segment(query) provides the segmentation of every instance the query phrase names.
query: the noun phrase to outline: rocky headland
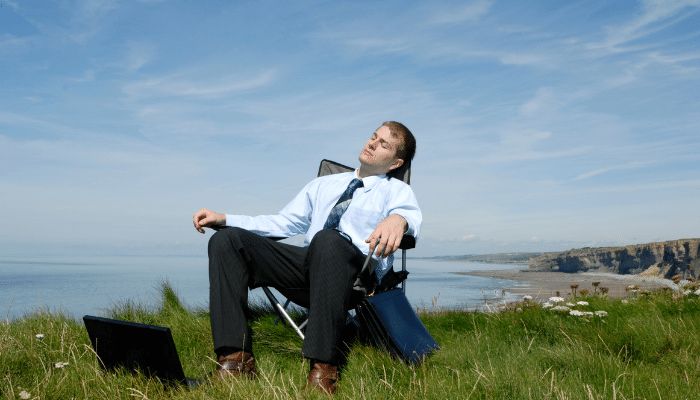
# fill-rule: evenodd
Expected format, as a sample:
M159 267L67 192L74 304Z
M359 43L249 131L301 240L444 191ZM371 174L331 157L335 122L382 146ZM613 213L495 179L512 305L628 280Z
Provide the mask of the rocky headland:
M601 272L625 275L638 275L644 277L653 277L669 279L674 275L687 273L687 266L690 265L690 274L697 279L700 268L700 239L682 239L676 240L618 247L590 248L575 249L557 253L549 253L529 259L529 271L578 273L582 272Z

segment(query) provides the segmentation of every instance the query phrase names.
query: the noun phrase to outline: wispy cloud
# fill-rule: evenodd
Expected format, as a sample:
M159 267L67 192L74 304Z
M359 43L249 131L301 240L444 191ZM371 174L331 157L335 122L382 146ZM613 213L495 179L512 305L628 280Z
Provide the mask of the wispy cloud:
M158 77L126 84L122 90L131 97L146 97L167 95L172 96L185 96L211 98L221 97L232 93L250 90L262 87L270 84L275 81L275 69L269 69L247 79L242 79L238 76L230 75L219 78L215 81L199 82L184 76L190 74L180 74L163 77Z
M12 165L29 165L38 166L43 173L42 182L50 181L57 183L63 180L76 183L79 178L102 186L101 180L107 178L103 172L116 169L121 176L118 186L133 184L144 185L158 178L179 179L196 174L201 170L196 161L190 161L180 153L167 151L142 141L118 139L112 139L107 142L84 138L77 140L16 140L0 135L3 163L6 171Z
M75 135L88 133L84 130L74 126L66 125L24 115L16 113L6 112L0 111L0 123L14 127L11 131L16 131L18 127L19 127L30 132L39 132L50 136L59 137L70 137Z
M70 78L71 81L79 83L86 82L94 81L95 77L96 71L91 69L86 71L85 72L81 78Z
M692 0L667 1L663 0L643 0L641 4L641 13L638 17L616 27L608 27L606 37L603 41L588 44L589 49L605 49L613 54L622 51L636 50L643 47L638 46L621 47L640 39L651 36L697 13L700 6L700 1ZM648 47L655 45L651 43L643 46Z
M127 71L132 72L137 71L150 62L156 57L157 51L157 46L151 42L140 41L138 42L129 42L126 46L126 55L123 62L123 66Z
M538 88L535 96L519 107L519 114L526 116L531 117L544 112L551 113L560 108L561 102L557 100L553 89L548 87Z
M12 2L12 11L22 16L27 36L0 35L0 150L5 179L14 179L11 203L25 210L52 208L45 220L68 221L75 212L59 211L90 203L96 217L102 205L127 226L138 226L153 203L170 206L165 231L180 232L181 218L206 205L223 212L271 213L290 198L312 177L321 157L356 164L358 149L384 119L404 121L419 138L412 185L422 206L426 222L422 242L437 245L431 251L485 252L508 243L544 248L637 235L642 218L649 238L697 230L697 207L684 207L697 199L698 182L692 174L700 158L697 84L700 80L699 28L693 24L700 9L699 1L640 1L575 5L564 2L545 2L536 6L516 1L439 1L421 5L392 1L369 8L331 2L323 5L274 1L267 4L212 2L194 8L184 2L82 0L75 3ZM686 208L681 216L658 215L656 209ZM50 203L38 195L48 185L53 189ZM14 216L0 210L0 218L12 225ZM100 203L97 187L111 197Z
M493 5L493 1L479 0L468 4L441 10L435 13L429 20L430 23L437 24L452 24L470 21L477 20L488 13Z
M579 175L572 180L577 181L589 178L612 171L619 170L623 170L641 168L647 166L647 164L640 162L631 162L626 164L610 166L596 169Z
M2 34L0 37L0 51L4 51L15 50L23 47L27 45L30 39L24 38L19 38L9 34Z
M110 12L118 7L118 2L115 0L83 0L78 2L75 11L75 18L83 22L86 22L92 25L96 24Z

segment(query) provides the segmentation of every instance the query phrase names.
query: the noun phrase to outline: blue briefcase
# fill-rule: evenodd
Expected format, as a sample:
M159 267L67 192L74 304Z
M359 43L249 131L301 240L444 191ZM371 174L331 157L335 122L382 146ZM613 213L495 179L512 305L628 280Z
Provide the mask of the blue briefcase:
M376 345L383 348L400 361L416 364L420 362L431 353L440 347L424 326L411 306L402 290L398 288L390 290L369 296L360 301L356 309L361 328L366 336Z

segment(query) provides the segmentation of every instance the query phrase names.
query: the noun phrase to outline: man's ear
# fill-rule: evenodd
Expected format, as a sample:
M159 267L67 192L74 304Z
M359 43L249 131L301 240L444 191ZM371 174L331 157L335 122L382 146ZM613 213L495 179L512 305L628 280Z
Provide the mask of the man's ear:
M390 171L397 168L401 167L404 163L404 160L402 159L398 159L398 157L390 167L389 169Z

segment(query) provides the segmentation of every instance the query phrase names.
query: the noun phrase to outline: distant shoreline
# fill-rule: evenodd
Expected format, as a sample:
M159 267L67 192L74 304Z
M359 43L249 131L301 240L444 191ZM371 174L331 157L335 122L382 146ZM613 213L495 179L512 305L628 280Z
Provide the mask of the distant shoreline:
M585 272L574 273L531 271L523 269L489 270L462 272L455 272L455 274L510 280L522 282L523 286L505 290L510 294L519 296L530 295L535 300L545 300L558 294L562 297L571 297L573 293L571 285L577 285L577 294L583 289L588 290L590 294L594 293L593 282L599 282L598 288L604 287L608 289L608 296L617 298L630 296L632 294L626 290L629 285L636 285L642 290L656 290L662 287L677 287L668 279L648 277L640 277L636 275L623 275L600 272Z
M477 257L469 257L460 256L456 257L408 257L408 259L428 261L445 262L472 262L476 263L497 264L508 264L529 265L529 261L521 260L516 260L500 258L495 258L481 259Z
M494 260L480 260L457 258L411 258L414 259L427 261L446 262L471 262L475 263L496 264L511 264L524 265L526 266L530 264L527 262L516 261Z

